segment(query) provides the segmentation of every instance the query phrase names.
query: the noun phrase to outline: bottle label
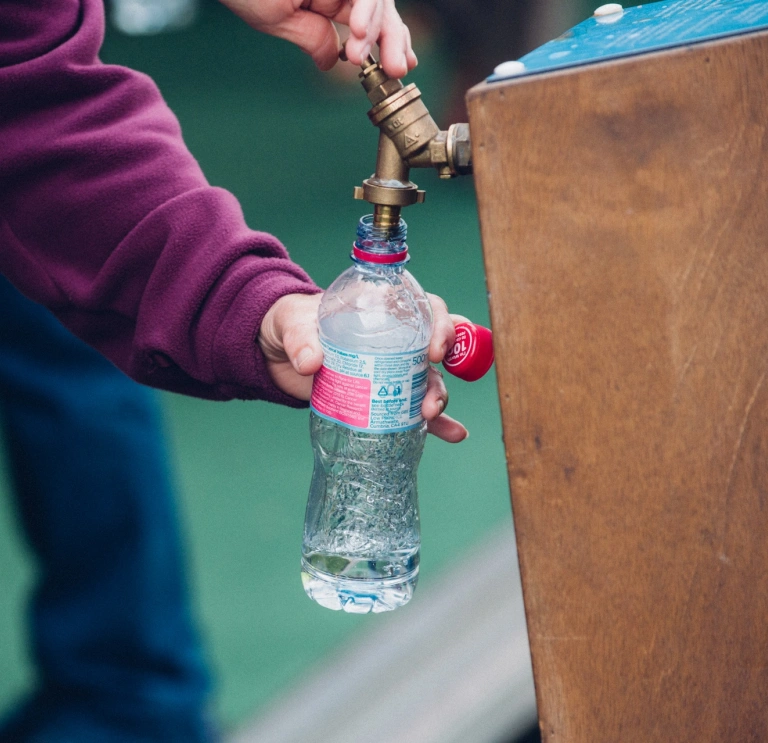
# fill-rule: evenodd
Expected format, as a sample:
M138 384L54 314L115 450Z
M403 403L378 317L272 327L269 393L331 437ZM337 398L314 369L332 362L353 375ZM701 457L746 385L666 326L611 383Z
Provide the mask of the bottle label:
M315 413L350 428L375 433L390 433L416 427L422 423L421 405L427 390L428 362L427 348L398 354L364 354L345 350L323 341L324 364L314 377L310 406Z

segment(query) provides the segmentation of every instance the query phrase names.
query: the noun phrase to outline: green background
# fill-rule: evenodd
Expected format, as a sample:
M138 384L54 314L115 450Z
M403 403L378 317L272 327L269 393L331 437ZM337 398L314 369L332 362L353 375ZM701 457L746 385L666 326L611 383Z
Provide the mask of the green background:
M348 639L389 620L387 616L351 616L322 609L305 597L298 574L304 509L313 461L308 435L308 413L264 403L214 403L162 393L172 464L175 472L197 614L216 679L215 710L228 726L242 723ZM351 200L352 189L373 171L378 133L367 120L368 101L355 78L320 74L306 56L287 43L257 34L216 3L205 2L200 20L188 31L147 38L129 38L109 30L101 59L147 72L156 82L181 123L185 140L212 184L229 189L240 199L250 227L276 234L319 284L325 286L349 265L349 252L359 217L368 211L365 203ZM505 466L494 373L471 385L449 377L450 413L467 424L472 436L455 447L430 437L419 472L423 540L420 591L431 584L496 525L510 518ZM414 171L411 176L427 193L426 203L405 210L412 260L409 267L427 290L445 297L451 310L486 325L488 312L472 178L441 182L432 172ZM0 708L5 708L35 679L25 651L24 600L34 578L34 566L15 528L6 466L0 458L0 684ZM444 128L450 90L450 66L436 43L422 37L417 45L421 64L405 81L417 83L432 114ZM406 612L419 604L416 596Z
M387 620L387 616L351 616L322 609L305 597L299 577L299 553L312 458L308 435L308 413L259 402L214 403L162 393L172 460L179 488L180 509L189 547L188 556L198 617L217 680L215 706L226 725L241 723L351 636ZM226 188L239 197L250 227L275 234L321 286L329 284L346 266L357 222L369 205L351 200L352 189L373 171L378 133L367 120L368 101L357 81L322 76L306 56L286 43L259 35L214 3L206 3L199 23L186 32L134 39L109 32L101 55L105 62L128 65L152 76L181 123L185 140L212 184ZM471 438L455 447L430 437L419 472L423 541L420 586L422 590L494 525L510 518L494 374L470 385L449 377L450 413L468 425ZM488 314L472 179L444 182L430 172L414 171L413 177L427 192L427 203L406 210L412 259L410 268L427 290L443 296L452 310L485 324ZM0 574L0 705L7 706L34 678L25 651L24 600L35 570L15 528L6 468L0 470ZM421 67L406 80L417 82L434 116L440 116L441 62L436 49L420 49Z

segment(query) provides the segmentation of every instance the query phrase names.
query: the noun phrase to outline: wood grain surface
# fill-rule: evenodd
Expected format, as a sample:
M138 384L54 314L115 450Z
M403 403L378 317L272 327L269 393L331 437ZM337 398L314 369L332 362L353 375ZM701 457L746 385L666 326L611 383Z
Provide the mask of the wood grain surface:
M472 88L468 97L476 183L491 310L510 484L543 740L551 742L768 741L768 221L768 33L756 33L721 41Z

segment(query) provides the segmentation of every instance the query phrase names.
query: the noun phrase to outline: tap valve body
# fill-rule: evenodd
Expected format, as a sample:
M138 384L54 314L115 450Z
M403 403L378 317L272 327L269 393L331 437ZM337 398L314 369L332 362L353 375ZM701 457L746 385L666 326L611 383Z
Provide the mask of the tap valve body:
M464 123L454 124L446 131L441 131L429 113L415 84L404 85L400 80L389 77L373 57L369 56L363 65L359 76L372 106L367 116L380 132L375 174L355 188L354 197L374 204L374 223L382 227L392 226L398 223L402 206L423 202L425 193L409 180L410 167L432 167L438 171L440 178L450 178L472 172L469 126Z

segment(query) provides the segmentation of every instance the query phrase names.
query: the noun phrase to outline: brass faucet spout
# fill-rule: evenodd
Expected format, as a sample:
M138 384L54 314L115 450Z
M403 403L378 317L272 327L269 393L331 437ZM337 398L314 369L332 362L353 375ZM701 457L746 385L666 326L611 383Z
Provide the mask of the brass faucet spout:
M441 131L429 113L415 84L404 86L402 82L387 75L373 57L369 56L361 66L360 79L372 105L368 115L372 123L379 128L380 132L375 173L360 186L355 187L354 198L367 200L374 205L374 220L384 226L392 220L397 224L402 206L423 202L425 193L409 180L409 172L411 167L431 167L437 170L442 179L472 172L469 129L467 124L454 124L446 131ZM340 57L346 59L343 48Z

